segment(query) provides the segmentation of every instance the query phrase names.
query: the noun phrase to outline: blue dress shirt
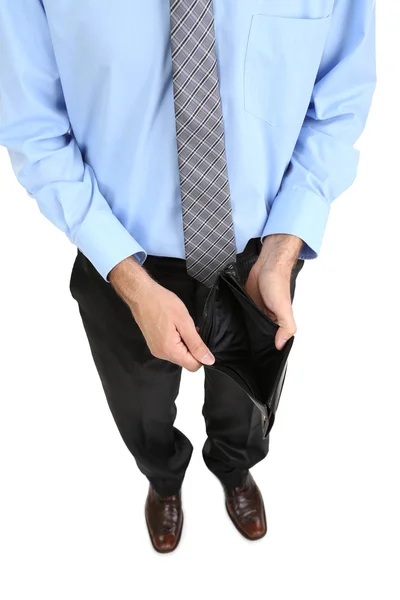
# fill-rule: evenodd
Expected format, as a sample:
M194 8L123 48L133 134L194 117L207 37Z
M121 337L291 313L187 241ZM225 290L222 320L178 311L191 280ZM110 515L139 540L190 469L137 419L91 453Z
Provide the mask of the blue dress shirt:
M0 0L0 144L7 146L16 176L43 213L86 255L106 281L109 271L124 258L133 254L142 264L147 254L185 258L175 129L170 48L170 0ZM355 180L359 153L353 146L363 130L375 86L375 0L214 0L216 47L225 130L227 160L237 251L242 251L249 238L287 232L304 240L300 258L314 258L319 252L331 203Z

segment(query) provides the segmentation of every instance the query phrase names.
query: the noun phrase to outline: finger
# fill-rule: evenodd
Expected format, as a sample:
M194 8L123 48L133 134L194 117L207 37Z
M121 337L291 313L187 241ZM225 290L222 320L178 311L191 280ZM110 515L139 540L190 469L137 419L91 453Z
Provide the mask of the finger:
M176 364L193 373L197 371L202 367L202 363L195 359L189 351L185 344L181 340L175 347L169 359Z
M277 322L277 318L275 313L270 310L264 305L263 311L272 321Z
M164 338L162 342L157 348L153 348L149 345L150 350L155 357L164 360L171 362L185 368L190 371L194 372L200 368L203 365L193 357L184 343L180 334L175 326L173 326L164 334Z
M265 306L258 284L257 278L254 277L250 274L245 285L245 290L247 294L260 309L260 310L264 310Z
M184 342L192 356L201 363L205 365L212 365L215 361L215 359L211 352L204 343L196 329L192 320L188 319L176 326Z
M258 287L249 287L246 291L255 304L257 305L260 310L265 311L265 304L261 294Z
M292 308L291 304L290 304L277 314L277 323L279 327L275 337L275 344L278 350L282 349L290 338L295 334L297 330Z
M198 361L193 357L189 351L188 352L187 350L186 355L182 355L177 363L178 364L187 370L191 372L195 372L199 370L202 366L202 363Z

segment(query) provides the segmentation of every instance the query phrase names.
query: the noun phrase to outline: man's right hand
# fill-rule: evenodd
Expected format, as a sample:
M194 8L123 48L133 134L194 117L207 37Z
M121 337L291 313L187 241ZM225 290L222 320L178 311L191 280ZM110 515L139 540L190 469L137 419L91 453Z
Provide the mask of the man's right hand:
M193 372L197 371L202 365L211 365L216 360L202 340L184 303L173 293L154 281L143 267L132 257L128 257L116 265L110 272L108 278L110 283L129 307L136 322L140 328L151 352L155 357L173 362Z

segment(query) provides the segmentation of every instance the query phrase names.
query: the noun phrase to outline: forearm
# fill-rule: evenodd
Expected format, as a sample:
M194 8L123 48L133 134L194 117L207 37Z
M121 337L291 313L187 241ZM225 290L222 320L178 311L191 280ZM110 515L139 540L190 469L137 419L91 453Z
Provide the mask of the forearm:
M303 243L303 240L293 235L285 234L272 234L267 236L264 240L258 261L259 267L266 271L278 271L289 274L297 260Z
M110 272L108 276L109 282L118 294L133 310L139 305L144 294L150 284L155 283L145 268L140 265L136 259L131 256L118 263Z

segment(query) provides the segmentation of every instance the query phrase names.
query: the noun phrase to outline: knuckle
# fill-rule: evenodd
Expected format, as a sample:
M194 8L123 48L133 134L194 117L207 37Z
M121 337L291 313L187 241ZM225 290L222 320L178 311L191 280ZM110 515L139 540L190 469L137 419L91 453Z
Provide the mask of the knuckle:
M167 357L168 353L167 349L166 344L158 344L157 346L151 347L150 346L150 351L154 357L160 359L164 359Z
M163 356L169 356L172 354L170 346L167 341L163 341L160 345L160 352L162 355Z
M200 341L196 341L192 343L190 348L191 352L198 353L200 353L203 349L203 343Z
M296 333L296 329L292 328L287 328L285 334L285 338L290 339Z
M167 360L176 364L181 364L181 360L182 358L180 354L175 352L171 352L171 351L167 353L166 352L165 357Z

